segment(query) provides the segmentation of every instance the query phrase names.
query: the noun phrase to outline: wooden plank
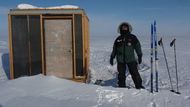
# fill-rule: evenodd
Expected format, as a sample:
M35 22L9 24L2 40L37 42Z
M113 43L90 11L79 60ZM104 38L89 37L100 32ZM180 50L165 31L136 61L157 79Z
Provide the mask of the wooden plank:
M73 79L75 79L76 73L76 53L75 40L76 42L75 35L76 35L75 30L75 25L74 14L72 14L72 29L73 37L72 35L73 40L72 38L73 42L72 40L73 50Z
M46 75L45 68L45 61L44 63L45 59L45 55L44 57L45 54L44 52L45 46L44 45L44 41L45 37L44 39L43 25L43 18L41 14L40 17L40 24L41 38L41 53L42 59L41 57L42 61L42 74Z
M71 16L43 16L43 18L50 19L54 18L55 19L71 19L73 17Z
M8 22L9 36L9 53L10 51L9 55L10 67L10 79L14 79L14 73L13 60L13 55L12 42L12 26L11 15L8 15Z

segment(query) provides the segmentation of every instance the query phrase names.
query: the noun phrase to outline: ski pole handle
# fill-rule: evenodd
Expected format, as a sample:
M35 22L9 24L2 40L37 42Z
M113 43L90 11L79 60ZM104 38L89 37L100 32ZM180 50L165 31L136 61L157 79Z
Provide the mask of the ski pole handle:
M162 38L160 38L159 42L158 40L158 44L159 46L163 45Z
M176 40L175 37L170 44L170 46L171 48L174 44Z

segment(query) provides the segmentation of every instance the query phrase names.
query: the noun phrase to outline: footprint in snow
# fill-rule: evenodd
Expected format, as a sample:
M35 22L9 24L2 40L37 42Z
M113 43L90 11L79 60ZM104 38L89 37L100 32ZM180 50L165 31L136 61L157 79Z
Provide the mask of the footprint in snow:
M140 94L141 90L138 90L134 92L133 91L132 95L136 95Z
M189 96L185 96L184 98L190 100L190 94Z
M154 102L150 102L148 106L149 107L157 107L157 104Z

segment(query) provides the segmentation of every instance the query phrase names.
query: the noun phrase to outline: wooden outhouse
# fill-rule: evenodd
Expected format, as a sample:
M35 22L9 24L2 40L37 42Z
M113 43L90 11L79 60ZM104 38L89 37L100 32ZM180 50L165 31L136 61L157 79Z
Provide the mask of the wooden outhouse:
M89 20L84 10L79 8L77 9L11 9L8 16L9 26L9 36L10 58L10 74L11 79L17 78L23 76L29 76L39 74L41 73L45 75L52 75L63 78L82 81L86 80L89 69Z

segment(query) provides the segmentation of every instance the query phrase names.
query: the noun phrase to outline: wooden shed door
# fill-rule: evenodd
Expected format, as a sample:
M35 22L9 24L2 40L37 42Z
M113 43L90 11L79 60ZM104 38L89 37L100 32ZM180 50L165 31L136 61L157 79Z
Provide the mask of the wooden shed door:
M54 75L58 77L69 78L73 78L73 65L72 60L73 62L72 44L72 20L68 19L45 19L44 21L45 45L45 52L46 74L49 75Z

